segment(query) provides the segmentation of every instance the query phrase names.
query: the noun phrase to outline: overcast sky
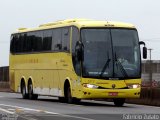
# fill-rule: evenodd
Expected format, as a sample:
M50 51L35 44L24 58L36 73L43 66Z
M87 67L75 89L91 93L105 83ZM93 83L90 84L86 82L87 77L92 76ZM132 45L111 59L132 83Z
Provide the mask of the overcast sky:
M85 18L98 20L102 20L117 21L126 22L134 24L137 28L139 33L139 38L147 43L147 48L153 48L152 55L152 59L160 60L160 0L0 0L0 66L4 66L9 65L9 54L10 38L10 34L18 28L23 27L36 27L41 24L54 21L66 19L71 18Z

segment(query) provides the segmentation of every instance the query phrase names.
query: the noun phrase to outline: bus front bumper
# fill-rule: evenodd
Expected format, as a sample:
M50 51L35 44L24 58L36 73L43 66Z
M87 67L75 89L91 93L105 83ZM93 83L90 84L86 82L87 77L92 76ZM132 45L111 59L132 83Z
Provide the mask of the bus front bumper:
M140 88L132 89L97 89L83 88L82 92L81 90L81 95L79 97L82 99L97 99L102 98L100 99L107 98L139 98L140 96Z

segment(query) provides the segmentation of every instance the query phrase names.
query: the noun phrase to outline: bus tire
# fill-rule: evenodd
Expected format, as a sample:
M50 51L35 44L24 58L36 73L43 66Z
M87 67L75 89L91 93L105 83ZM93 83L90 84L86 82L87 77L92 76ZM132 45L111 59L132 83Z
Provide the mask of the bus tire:
M22 98L24 99L28 99L28 94L26 92L26 86L24 82L25 81L22 81L21 86L21 90Z
M64 97L59 97L58 100L59 98L59 102L64 103L66 103L66 98Z
M67 102L70 104L74 103L74 100L71 94L71 90L70 86L68 86L67 93Z
M119 107L123 106L125 102L125 98L116 98L114 99L113 100L113 101L115 105L115 106Z
M80 102L81 100L82 99L78 99L73 97L72 98L71 91L70 85L67 90L67 102L70 104L74 104L75 103L76 104Z
M79 102L80 104L81 99L76 98L72 98L74 99L74 103L78 104Z
M38 94L34 94L33 91L33 87L32 82L29 82L28 85L28 93L29 99L34 100L36 100L38 98Z

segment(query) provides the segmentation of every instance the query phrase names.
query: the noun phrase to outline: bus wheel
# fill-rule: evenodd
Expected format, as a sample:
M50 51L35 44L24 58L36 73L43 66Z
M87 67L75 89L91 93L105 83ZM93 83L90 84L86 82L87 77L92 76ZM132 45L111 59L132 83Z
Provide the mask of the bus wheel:
M67 90L67 102L71 104L72 102L73 104L73 98L72 98L70 86L69 86Z
M22 82L21 86L21 90L22 98L24 99L28 99L28 94L26 92L26 87L24 82Z
M28 88L29 99L34 100L38 98L38 95L37 94L33 94L33 86L31 82L30 83L29 81Z
M116 98L114 99L113 100L113 101L115 105L115 106L119 107L123 106L125 102L125 98Z
M74 103L78 103L82 100L81 99L73 98L71 94L71 90L69 85L67 92L67 102L71 104Z
M75 98L74 99L74 103L76 103L76 104L80 103L81 99Z
M66 102L66 98L64 97L60 97L58 98L61 103L65 103Z

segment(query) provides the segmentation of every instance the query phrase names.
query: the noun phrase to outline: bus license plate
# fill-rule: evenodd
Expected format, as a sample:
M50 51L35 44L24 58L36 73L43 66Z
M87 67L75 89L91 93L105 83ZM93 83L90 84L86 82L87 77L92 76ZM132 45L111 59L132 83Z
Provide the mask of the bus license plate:
M109 96L118 96L118 92L109 92Z

